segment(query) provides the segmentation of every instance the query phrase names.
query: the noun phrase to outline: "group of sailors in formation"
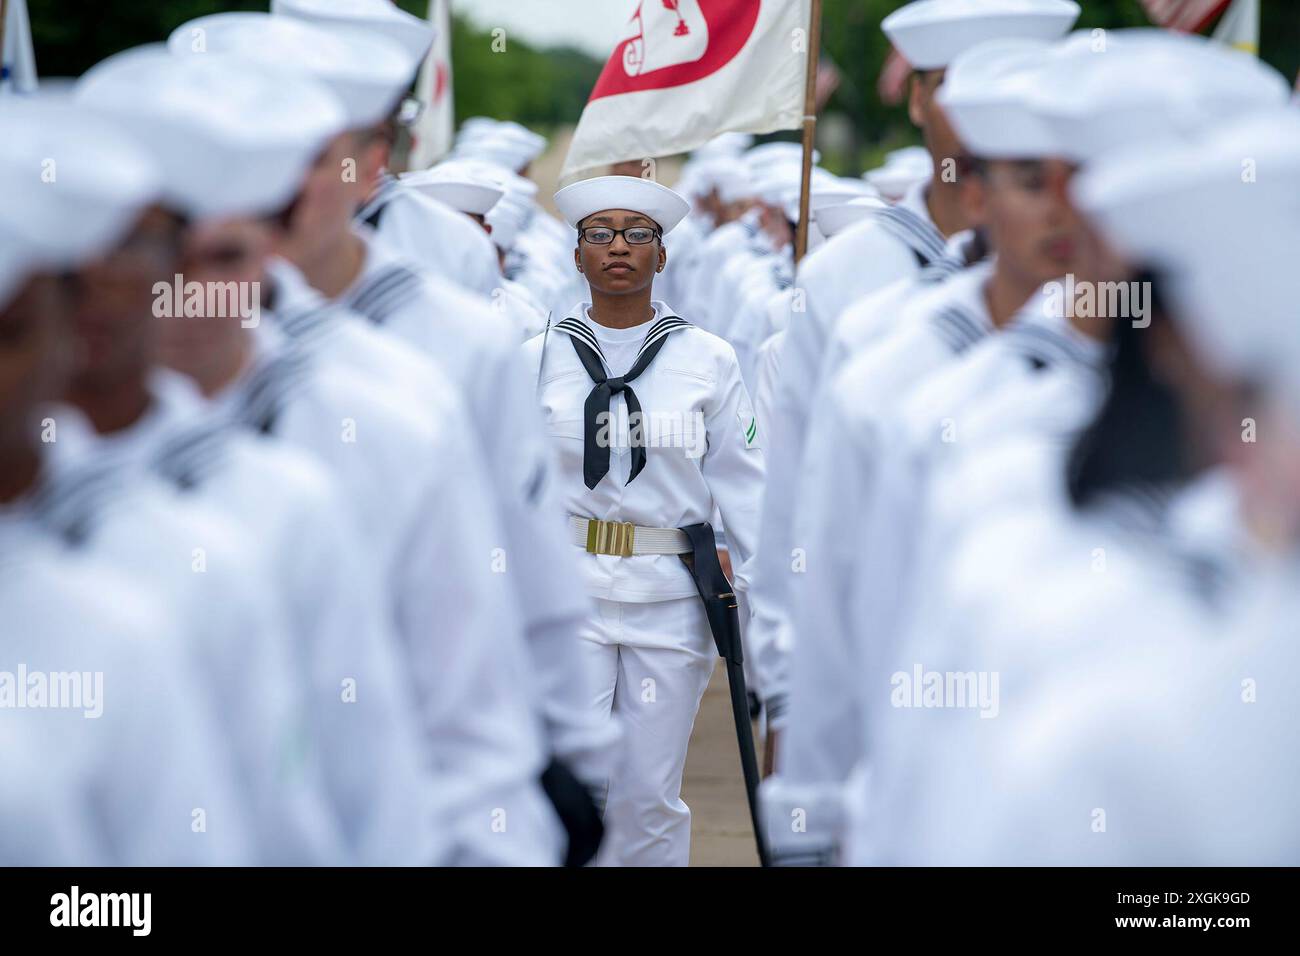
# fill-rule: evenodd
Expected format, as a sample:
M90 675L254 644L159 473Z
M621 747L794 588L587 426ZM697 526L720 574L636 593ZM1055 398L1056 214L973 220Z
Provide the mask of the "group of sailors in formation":
M0 101L0 728L0 862L35 864L687 865L692 817L680 793L691 731L717 658L700 541L729 567L769 775L761 788L762 835L776 864L1296 862L1300 838L1289 798L1300 771L1290 734L1297 721L1296 554L1300 525L1300 356L1290 259L1300 244L1300 116L1284 78L1256 59L1198 38L1152 30L1071 31L1080 8L1069 0L916 0L885 18L885 34L913 68L907 112L924 140L859 178L812 168L808 256L794 261L803 161L798 145L725 133L690 156L671 190L639 159L559 190L550 215L527 173L548 142L515 122L472 118L433 168L394 174L391 157L433 29L385 0L272 0L270 13L216 13L95 65L66 92Z

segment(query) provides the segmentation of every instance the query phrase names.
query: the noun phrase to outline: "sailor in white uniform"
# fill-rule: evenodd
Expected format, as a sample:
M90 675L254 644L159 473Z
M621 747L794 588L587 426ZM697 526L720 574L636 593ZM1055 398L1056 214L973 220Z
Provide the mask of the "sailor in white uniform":
M571 276L567 262L553 271L554 279L540 293L520 281L522 274L510 266L525 228L536 215L533 201L537 188L532 181L516 175L502 172L505 194L485 217L485 225L491 229L490 237L498 252L502 266L502 288L526 307L518 310L527 330L531 330L527 338L544 329L546 320L553 318L553 302L565 294L563 290L576 288L577 280Z
M370 72L396 79L384 109L353 128L351 148L335 158L334 174L343 155L354 159L352 192L358 217L397 250L443 280L480 297L490 297L497 284L494 251L483 235L453 210L408 190L386 170L399 122L406 122L401 111L409 102L407 94L433 42L435 30L428 21L404 11L386 0L357 0L343 5L325 0L273 0L271 10L275 17L309 23L335 32L350 43L371 40L385 45L383 60L366 59ZM273 45L264 54L272 59L279 53Z
M49 475L49 438L60 439L44 402L59 391L68 372L67 331L75 302L62 274L114 242L129 225L132 207L147 200L156 182L147 159L92 116L61 113L8 103L2 119L6 133L0 159L0 336L4 353L0 381L0 615L6 623L0 648L0 809L6 822L0 835L0 861L7 865L245 865L261 859L249 828L253 822L229 742L186 650L196 636L186 615L173 616L167 593L127 579L78 543L64 544L38 524L30 505ZM42 163L55 155L72 178L67 192L35 188Z
M505 255L518 238L518 230L524 220L522 214L511 234L498 241L496 233L500 218L495 218L491 224L487 219L504 203L512 212L520 205L510 192L504 177L515 175L485 163L466 160L449 160L422 172L405 174L399 178L403 184L460 212L483 228L497 248L503 265ZM498 287L493 290L492 305L506 315L519 332L521 343L544 329L548 316L546 310L527 287L502 275ZM526 212L526 208L519 208L521 214Z
M418 362L431 363L454 382L488 465L485 487L491 491L502 533L496 581L508 588L514 600L500 604L498 613L512 606L521 617L534 664L543 676L535 688L552 751L589 784L604 778L613 740L609 726L592 721L583 702L589 698L571 636L588 612L587 600L573 580L573 558L559 536L549 451L536 421L532 387L508 320L486 302L426 272L379 240L368 226L351 224L346 205L338 200L348 189L328 162L321 161L300 193L279 248L332 307L384 334L399 348L415 352ZM372 73L363 44L354 44L351 32L342 38L336 55L323 64L312 45L319 30L275 18L231 14L194 21L205 28L207 49L257 55L272 48L280 65L319 76L342 99L354 125L397 94L397 88L383 74ZM341 233L357 255L326 264L300 255L302 248ZM407 413L423 415L444 432L448 421L424 401L432 398L428 385L418 385L405 396ZM301 328L318 307L300 302L283 309L295 317L285 324ZM385 377L377 366L362 368L360 354L352 357L355 369L369 377ZM334 454L347 453L337 446L338 427L331 432ZM331 347L335 358L347 359L336 345ZM279 287L292 292L292 278ZM482 237L483 229L465 220ZM189 24L175 34L186 36Z
M159 396L163 383L150 378L156 281L175 275L179 234L171 220L154 206L121 226L128 230L97 258L78 269L76 326L82 360L67 394L102 434L111 436L112 445L88 451L91 465L129 459L156 464L174 489L196 497L210 488L202 480L213 471L229 479L230 498L217 504L223 523L237 524L247 540L269 551L267 591L303 616L292 615L296 673L316 690L306 728L317 733L294 746L309 768L313 751L323 755L330 804L347 830L349 851L364 846L371 860L434 861L430 838L418 838L418 826L394 823L402 814L388 815L393 804L400 804L404 813L419 805L404 793L389 797L384 781L418 781L413 739L392 723L393 696L365 697L342 724L380 742L363 750L366 767L358 767L357 749L345 734L333 735L323 715L345 716L338 697L342 679L371 680L364 653L370 632L348 608L365 599L365 571L351 567L346 539L329 537L341 508L334 498L321 499L312 480L304 487L297 479L294 462L247 447L245 460L221 468L219 443L182 431L203 426ZM119 168L75 141L39 155L60 155L70 170L79 154L90 157L98 176L78 175L65 189L32 192L28 199L72 204L60 217L46 214L29 220L38 228L75 220L79 235L94 235L93 197L83 194L89 184L105 183L113 208L131 208L131 181L110 174ZM256 680L239 674L233 684L213 683L217 693L265 694L264 706L277 707L291 692L292 677L272 668L269 691ZM178 591L202 599L203 577L192 568L194 563L229 555L215 544L211 555L195 556L191 540L182 555L186 574L199 579ZM63 123L56 108L37 102L33 128L49 131L84 129L89 119ZM292 516L320 510L277 538L277 506L286 502ZM411 779L394 771L388 760L407 740ZM265 736L266 747L283 742L284 719L267 715L274 732ZM259 760L265 746L244 755L246 770L268 766ZM231 723L234 739L246 742L247 723ZM149 558L124 536L116 540L140 558ZM254 627L251 639L267 636L266 654L274 652L267 631ZM254 705L245 709L249 720L268 712ZM215 591L226 570L211 569ZM246 574L260 565L252 558L240 568ZM272 785L289 791L288 778L278 778ZM288 827L282 835L288 845L297 829ZM172 455L164 438L178 439ZM105 515L120 530L116 512ZM388 686L378 677L374 687ZM256 574L245 585L256 586Z
M529 696L527 652L506 577L492 570L493 549L502 547L473 438L451 384L432 379L423 396L434 401L420 408L371 388L345 368L320 363L301 346L278 348L270 325L250 331L239 322L210 315L202 332L164 337L170 364L194 376L204 392L232 419L314 455L341 482L358 537L381 572L379 578L418 706L430 765L439 768L444 795L456 793L456 805L447 809L469 861L542 864L558 860L556 824L537 784L545 763L540 737L539 703ZM82 98L142 120L160 141L190 137L210 163L166 169L173 193L212 197L209 207L193 211L183 271L193 282L250 286L260 281L264 253L252 215L280 208L285 196L244 196L218 189L222 169L260 169L257 181L279 183L292 197L317 150L344 122L325 90L303 77L295 82L219 55L181 60L162 50L100 63L83 82ZM239 365L212 373L210 354L243 355ZM238 136L228 135L219 118L234 112L244 117ZM234 245L246 250L236 267L226 264L220 253ZM504 834L494 828L494 812L511 820ZM491 646L480 639L484 632L499 635Z
M220 727L176 637L185 633L186 621L168 616L155 592L140 589L110 566L59 548L33 531L25 533L0 516L0 607L7 625L0 653L6 702L0 710L0 750L6 770L0 789L6 824L0 838L0 859L5 865L132 866L249 865L262 859L250 830ZM35 697L41 686L51 695L57 687L72 688L72 700Z
M974 667L1008 665L1016 717L935 739L915 793L927 797L915 819L899 819L910 838L893 846L894 857L924 863L956 845L960 862L1157 864L1294 862L1298 840L1286 795L1296 776L1295 756L1283 741L1290 722L1292 642L1279 640L1288 620L1275 588L1293 574L1294 532L1294 492L1272 493L1257 481L1261 460L1243 449L1240 421L1244 413L1274 434L1266 472L1294 476L1294 295L1286 272L1297 235L1295 218L1282 209L1300 181L1300 118L1283 107L1223 128L1214 121L1202 142L1172 141L1119 150L1080 177L1073 194L1109 241L1134 263L1158 259L1170 315L1157 314L1148 330L1119 323L1112 394L1073 457L1069 504L1058 512L1055 532L1038 534L1038 561L1018 542L1004 553L1021 579L1019 595L1007 606L1007 592L984 596L1005 606L973 623L954 608L954 641ZM1256 193L1243 194L1235 158L1245 150L1271 170ZM962 781L961 789L933 787L933 768L945 759ZM1105 546L1106 573L1095 573L1097 545ZM1213 467L1216 460L1228 466L1222 484ZM1145 454L1115 454L1142 442ZM1220 288L1216 273L1235 277Z
M935 163L932 179L908 192L898 203L834 237L800 263L795 286L804 293L804 312L794 315L782 345L781 375L770 432L784 452L774 460L766 489L757 566L749 571L757 592L763 592L751 638L755 648L788 641L786 613L794 547L790 526L792 509L797 499L810 410L818 388L817 376L827 342L845 308L859 298L896 281L914 275L946 254L946 238L968 227L959 202L960 181L954 166L961 146L935 99L948 64L961 52L993 37L1057 39L1076 21L1080 7L1070 0L993 0L979 4L958 0L917 0L892 13L882 23L883 30L914 70L909 105L909 117L920 127Z
M560 482L574 545L585 550L583 576L597 610L588 618L580 643L602 679L591 709L622 723L624 734L619 763L610 775L602 862L625 865L687 865L691 814L679 795L690 731L715 658L708 625L692 576L679 556L692 550L680 528L710 521L717 508L738 564L752 553L763 462L756 421L731 347L678 316L668 303L652 300L652 284L666 257L658 239L684 216L689 206L670 189L632 177L604 177L574 184L556 194L557 205L579 233L575 261L591 287L592 301L579 304L570 315L524 347L560 465ZM738 578L734 589L743 598L745 582Z
M908 443L928 451L933 433L960 423L965 396L930 398L911 408L910 398L990 334L1043 310L1038 289L1049 279L1077 270L1082 226L1065 198L1062 182L1069 168L1051 157L1056 147L1046 128L1026 107L1026 90L1052 53L1045 41L997 40L968 50L953 62L939 99L968 147L962 195L969 219L997 252L995 261L977 264L909 301L895 327L851 361L830 387L807 442L806 496L796 507L795 538L806 550L810 569L792 586L792 667L788 755L779 778L769 784L774 848L784 844L799 861L823 856L827 849L808 845L827 838L824 819L810 819L807 833L790 829L788 813L806 799L806 789L842 786L867 748L863 730L875 696L862 684L862 674L876 674L871 665L892 653L893 616L905 610L897 604L909 564L914 502L881 499L887 491L912 491L915 481L881 485L879 464L901 457Z
M907 402L917 411L929 405L931 422L947 415L960 439L947 445L929 436L926 469L929 488L914 477L907 484L925 495L923 531L913 574L919 583L954 580L945 569L964 553L960 592L968 597L952 608L914 592L922 614L909 628L919 640L976 625L972 595L992 614L1021 609L1007 582L1023 587L1013 565L1040 574L1045 557L1012 558L1026 548L1009 543L1044 534L1026 514L1064 507L1061 478L1065 455L1102 404L1108 347L1095 340L1107 335L1111 320L1143 323L1140 314L1098 315L1082 301L1064 317L1059 294L1053 307L972 350L969 358L926 383ZM1268 67L1199 39L1136 30L1110 33L1110 54L1103 60L1086 54L1078 61L1061 60L1037 78L1031 98L1036 111L1057 130L1058 151L1086 169L1120 146L1169 138L1184 140L1196 131L1286 100L1285 81ZM1130 270L1102 261L1076 270L1079 290L1129 283ZM882 810L871 823L876 835L864 844L858 860L869 860L869 842L880 843L880 827L898 827L898 817ZM893 810L915 804L917 787L912 779L896 788ZM895 753L912 767L918 729L896 743ZM904 660L933 659L936 655L933 641L906 652ZM1132 447L1119 457L1151 457L1157 446L1148 440ZM1185 86L1170 87L1162 77L1185 75ZM1089 231L1084 249L1101 248ZM1002 556L995 562L986 557L994 547ZM876 773L873 781L882 783L890 774ZM880 791L871 805L881 809Z

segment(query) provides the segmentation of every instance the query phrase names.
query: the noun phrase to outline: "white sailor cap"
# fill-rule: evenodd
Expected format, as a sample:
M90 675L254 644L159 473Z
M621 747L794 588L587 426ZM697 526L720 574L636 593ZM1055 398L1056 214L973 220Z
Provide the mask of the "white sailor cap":
M830 202L813 208L811 215L823 235L829 238L857 223L865 220L874 215L875 211L886 207L887 203L880 199L867 196L859 196L846 201Z
M436 31L430 22L400 9L392 0L271 0L271 13L310 22L351 35L366 32L380 35L398 44L406 56L405 73L408 82L419 68L432 45Z
M485 223L491 227L490 238L497 247L503 251L508 252L513 248L517 239L532 215L531 198L521 192L507 191L485 216Z
M1166 291L1205 365L1233 378L1271 372L1293 379L1300 359L1300 324L1296 323L1295 249L1300 247L1300 112L1288 106L1220 127L1192 145L1178 139L1117 150L1084 170L1071 186L1074 199L1108 241L1133 264L1152 266L1167 283Z
M488 164L487 168L497 175L505 193L484 219L492 229L491 238L498 248L508 252L514 245L517 237L527 226L535 214L535 198L538 192L538 185L530 179L498 166Z
M809 196L809 213L815 223L818 209L843 205L860 198L870 199L877 206L884 205L873 187L861 180L841 179L818 167L814 167ZM799 221L801 194L801 177L797 176L787 183L780 196L780 204L787 219L793 223Z
M1074 55L1059 54L1055 62L1038 76L1030 107L1045 122L1058 144L1058 154L1084 164L1136 142L1154 142L1170 137L1193 138L1213 124L1230 121L1255 109L1266 109L1285 103L1291 90L1280 73L1254 57L1201 37L1154 29L1108 31L1104 51L1090 49L1087 37L1074 37L1067 45Z
M933 161L928 151L923 147L907 147L886 154L886 163L882 166L864 173L861 178L874 188L886 199L897 202L915 185L928 181L933 176Z
M647 179L623 176L604 176L577 182L560 190L554 197L557 208L569 225L575 228L586 218L600 211L619 209L640 213L658 224L665 235L672 231L690 211L690 204L673 190Z
M61 267L73 265L106 251L126 233L139 214L159 197L162 188L156 163L140 144L108 117L63 96L0 99L0 126L6 134L0 138L0 230L23 247L29 263Z
M546 138L518 122L509 120L498 120L486 117L474 117L464 123L457 138L457 142L471 142L482 139L499 138L516 142L532 150L535 157L543 152L547 144Z
M754 136L748 133L734 132L725 132L718 135L693 151L692 155L698 157L717 157L733 159L748 150L753 144Z
M291 202L321 150L345 123L341 106L325 87L305 76L264 69L241 58L215 55L177 58L160 43L116 54L91 68L76 85L76 99L111 116L157 157L167 202L180 211L197 218L270 213Z
M525 168L545 151L547 143L545 138L516 123L497 123L491 127L482 127L458 137L452 155L457 158L477 159L493 163L515 172Z
M933 162L930 152L926 147L919 145L913 145L892 150L885 154L885 165L901 165L925 169L928 175L932 170Z
M486 215L505 194L506 190L498 168L485 163L463 160L448 160L429 169L402 174L399 178L402 183L464 213L474 215Z
M466 119L461 123L457 132L457 140L480 134L485 131L494 129L500 124L497 119L485 116L474 116Z
M791 164L802 164L802 144L786 141L773 141L756 146L745 152L741 158L747 167L756 178L761 176L769 168ZM813 164L820 162L820 153L814 149L813 154Z
M1071 0L916 0L888 15L882 22L882 28L902 57L916 70L944 69L962 52L991 39L1009 37L1019 37L1049 41L1064 36L1081 13L1079 5Z
M796 164L779 164L763 169L753 182L753 195L767 205L781 206L784 202L786 196L792 188L797 192L800 187L802 168Z
M1050 62L1051 45L1045 41L1023 38L997 38L963 51L950 64L937 100L966 150L974 156L992 159L1036 158L1056 154L1056 143L1047 124L1029 107L1030 95L1035 86L1036 77Z
M208 54L232 54L269 67L310 75L330 88L345 109L346 121L341 130L372 127L389 116L409 85L410 77L403 65L401 53L394 42L363 31L344 33L289 18L257 12L232 12L201 17L181 25L169 36L168 47L176 55L197 57Z
M721 201L730 204L754 197L754 181L745 165L729 161L712 170L713 184Z
M845 203L860 198L880 199L878 191L869 184L860 179L838 177L828 174L824 177L815 177L811 188L810 201L811 208L816 209L827 206Z

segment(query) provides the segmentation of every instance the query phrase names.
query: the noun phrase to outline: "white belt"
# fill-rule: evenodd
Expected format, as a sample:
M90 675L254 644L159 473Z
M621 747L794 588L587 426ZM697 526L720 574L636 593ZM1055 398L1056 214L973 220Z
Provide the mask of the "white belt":
M616 522L570 516L571 540L574 545L584 548L588 553L618 556L650 555L655 554L670 555L691 553L693 549L686 535L677 528L657 528L636 526L630 522Z

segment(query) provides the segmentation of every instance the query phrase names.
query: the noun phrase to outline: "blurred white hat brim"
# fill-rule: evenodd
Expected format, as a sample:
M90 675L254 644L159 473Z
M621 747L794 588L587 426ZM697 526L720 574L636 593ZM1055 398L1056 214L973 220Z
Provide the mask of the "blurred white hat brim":
M1058 146L1049 126L1029 107L1038 74L1050 64L1052 46L1045 41L1021 38L998 38L964 51L950 65L944 82L937 95L937 100L966 150L976 156L991 159L1021 159L1057 155Z
M271 13L315 23L342 33L355 34L359 28L382 36L398 44L405 57L404 69L409 80L420 66L432 45L436 32L432 24L401 9L392 0L271 0Z
M846 201L819 206L812 211L812 218L823 235L829 238L851 227L872 217L877 210L884 208L888 205L881 200L869 197L861 196Z
M4 277L11 293L27 271L42 266L71 267L104 252L123 236L143 210L161 197L162 183L155 160L138 141L104 114L60 96L55 102L42 95L0 99L0 123L6 134L0 141L0 234L3 238ZM56 176L57 189L42 178L51 172Z
M395 42L362 30L346 33L296 19L255 12L232 12L205 16L178 26L168 38L168 47L176 56L200 58L214 54L235 55L267 68L308 75L326 85L342 104L345 115L343 129L363 129L376 125L390 115L409 83L401 51Z
M168 202L179 211L197 218L269 214L292 201L321 150L345 123L342 107L325 86L307 76L269 70L240 58L215 54L178 59L160 43L125 51L100 62L78 80L76 100L108 115L148 149L157 161Z
M1258 374L1291 380L1300 361L1300 323L1296 322L1294 259L1300 239L1300 114L1286 106L1219 128L1189 148L1185 141L1171 140L1162 146L1140 145L1116 151L1077 176L1070 190L1076 203L1109 242L1131 265L1155 267L1202 364L1228 378L1243 378ZM1243 177L1243 157L1250 157L1258 171L1254 178Z
M917 0L889 14L882 22L882 29L905 60L916 70L944 69L961 53L988 40L1010 37L1018 37L1048 41L1060 38L1070 29L1079 16L1080 6L1070 0Z

